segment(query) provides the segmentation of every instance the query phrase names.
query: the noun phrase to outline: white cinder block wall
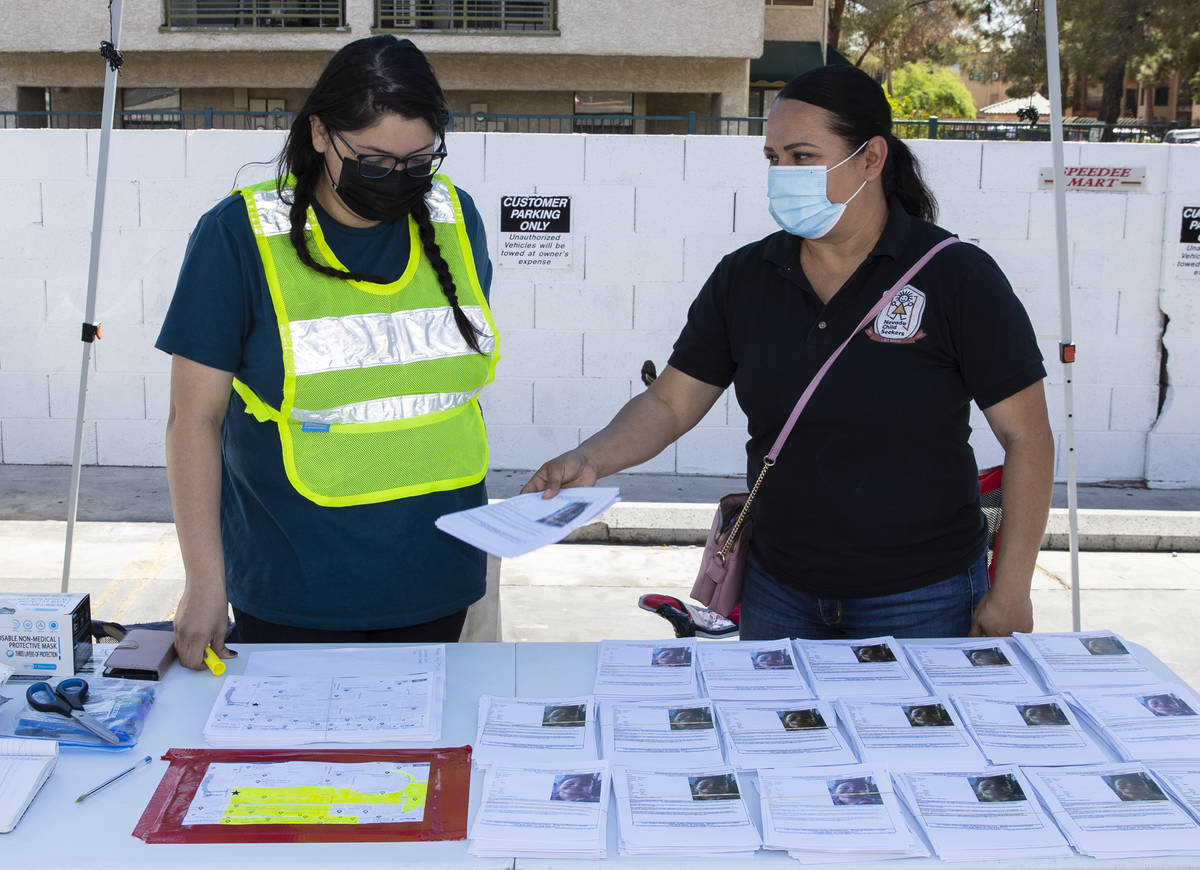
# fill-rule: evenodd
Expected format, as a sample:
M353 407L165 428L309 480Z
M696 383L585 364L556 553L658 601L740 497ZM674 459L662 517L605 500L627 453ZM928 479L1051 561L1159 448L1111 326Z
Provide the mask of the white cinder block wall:
M492 303L503 338L503 361L484 401L495 468L532 468L597 430L641 385L637 375L645 358L663 366L695 292L724 253L775 230L764 201L765 163L757 137L724 137L453 134L445 171L475 198L486 221L495 263L500 197L532 193L572 196L572 260L570 269L495 268ZM1159 486L1200 486L1200 282L1179 280L1175 271L1181 208L1200 204L1200 149L1186 146L1068 144L1066 165L1146 166L1146 189L1136 193L1069 193L1073 335L1080 354L1074 371L1078 465L1080 480L1144 479ZM111 465L162 465L170 359L152 348L194 220L234 185L269 177L282 133L220 131L120 131L113 134L96 315L105 336L94 348L86 412L84 462ZM98 144L95 131L0 131L2 317L0 321L0 462L67 463L71 457ZM1056 357L1060 326L1052 194L1038 189L1038 168L1052 163L1047 143L911 142L942 205L940 223L988 250L1002 265L1032 317L1048 363L1051 415L1061 445L1057 477L1065 476L1063 374ZM640 470L689 474L738 474L744 469L744 416L727 394L694 430ZM977 412L975 442L981 465L999 461L1000 451ZM1169 385L1159 412L1161 348L1166 346Z

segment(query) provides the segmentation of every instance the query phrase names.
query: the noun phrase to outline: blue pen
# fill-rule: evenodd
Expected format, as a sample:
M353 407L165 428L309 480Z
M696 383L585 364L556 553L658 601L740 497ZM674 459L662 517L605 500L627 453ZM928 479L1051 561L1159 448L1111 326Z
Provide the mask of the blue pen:
M80 802L126 776L141 767L151 762L152 759L150 755L144 757L127 769L119 773L98 785L89 791L79 796L75 802Z

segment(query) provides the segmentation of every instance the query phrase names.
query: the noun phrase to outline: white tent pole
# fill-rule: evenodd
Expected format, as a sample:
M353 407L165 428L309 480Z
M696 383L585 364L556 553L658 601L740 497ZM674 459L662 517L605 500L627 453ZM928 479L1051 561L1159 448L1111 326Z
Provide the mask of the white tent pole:
M109 149L114 115L118 69L120 65L119 44L121 24L122 0L110 0L110 36L100 49L106 65L93 216L88 280L82 336L83 345L78 392L72 465L61 589L65 593L69 588L74 532L77 515L87 384L92 344L100 333L94 321Z
M1053 161L1053 189L1055 208L1061 325L1060 360L1064 364L1065 438L1073 631L1081 631L1080 591L1079 584L1077 478L1073 385L1074 346L1072 342L1072 325L1070 301L1069 255L1067 225L1063 135L1063 117L1058 42L1057 0L1044 0L1048 95L1051 107L1051 138Z

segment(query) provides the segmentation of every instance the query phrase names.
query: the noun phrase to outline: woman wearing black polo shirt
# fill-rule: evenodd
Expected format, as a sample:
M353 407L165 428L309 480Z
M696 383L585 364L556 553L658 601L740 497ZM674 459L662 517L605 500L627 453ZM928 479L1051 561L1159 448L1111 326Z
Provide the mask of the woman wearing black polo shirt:
M1002 635L1033 629L1030 584L1052 488L1053 446L1042 385L1045 373L1030 322L1000 270L987 254L970 244L953 244L935 256L877 319L851 341L814 394L752 506L754 529L741 613L743 638ZM931 222L936 206L907 147L891 134L891 110L879 85L858 69L833 65L808 72L785 85L770 112L766 136L769 208L783 230L725 256L696 299L664 373L647 391L630 401L602 431L540 468L525 488L550 494L565 486L585 485L651 458L695 425L731 383L748 420L748 477L753 481L796 400L813 375L888 287L929 249L951 234ZM969 404L976 401L1004 450L1004 522L993 585L989 589L974 455L969 445Z

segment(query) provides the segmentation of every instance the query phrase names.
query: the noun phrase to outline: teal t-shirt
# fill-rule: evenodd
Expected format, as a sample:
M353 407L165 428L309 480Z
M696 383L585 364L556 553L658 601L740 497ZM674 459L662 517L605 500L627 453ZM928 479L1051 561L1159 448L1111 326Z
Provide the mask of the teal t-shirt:
M286 477L276 425L257 422L236 392L232 394L222 429L222 483L220 515L228 597L236 608L271 623L321 629L370 630L417 625L458 612L484 595L486 554L434 528L437 516L486 503L484 484L368 505L331 508L318 505L298 494ZM277 406L282 397L283 363L276 318L242 197L229 196L201 217L189 241L173 298L156 344L157 348L236 375L266 401ZM339 224L314 203L326 241L345 267L392 281L401 276L410 254L406 219L358 229ZM482 289L489 293L491 272L482 220L470 196L458 191Z

